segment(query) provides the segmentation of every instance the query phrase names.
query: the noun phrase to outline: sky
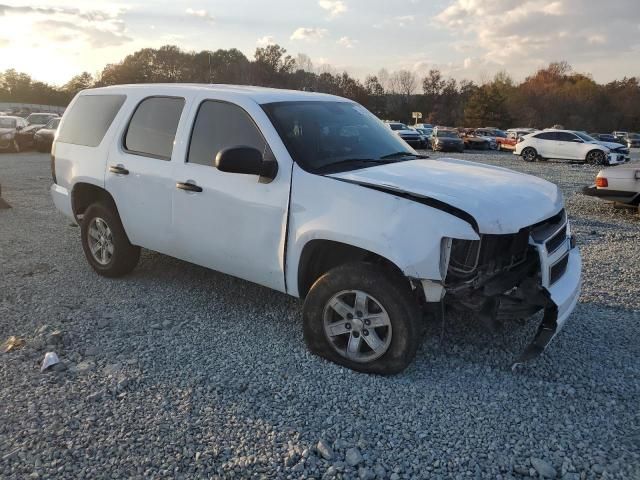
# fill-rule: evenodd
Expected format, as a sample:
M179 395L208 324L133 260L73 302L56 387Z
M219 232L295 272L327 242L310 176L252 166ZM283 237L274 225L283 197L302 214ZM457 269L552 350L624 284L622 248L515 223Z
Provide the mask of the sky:
M28 73L38 80L60 85L76 74L86 71L96 75L106 64L120 61L128 54L142 48L174 44L186 50L215 50L219 48L238 48L251 59L256 48L277 42L295 57L299 53L306 53L316 66L329 65L337 71L345 70L360 79L384 67L389 71L408 69L421 76L433 68L440 69L446 76L483 82L504 69L518 81L552 61L566 60L579 72L591 74L596 81L605 82L626 76L640 76L640 0L228 0L176 0L113 1L93 0L89 2L58 0L20 1L0 0L0 70L11 68Z

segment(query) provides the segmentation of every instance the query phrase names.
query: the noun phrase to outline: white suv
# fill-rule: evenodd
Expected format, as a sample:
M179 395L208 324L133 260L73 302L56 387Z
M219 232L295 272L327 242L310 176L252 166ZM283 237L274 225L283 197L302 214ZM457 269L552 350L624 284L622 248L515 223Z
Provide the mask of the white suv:
M578 300L582 262L570 232L560 189L547 181L503 169L454 159L425 160L366 109L350 100L328 95L252 87L176 84L121 86L82 91L64 114L52 149L53 199L58 209L81 224L81 240L88 263L100 275L115 277L134 270L143 247L233 275L304 300L304 338L313 352L355 370L385 374L402 371L412 360L419 344L423 312L459 309L492 326L544 310L544 319L536 337L518 361L536 357L563 326Z
M538 159L543 160L551 158L581 161L595 165L614 164L629 162L629 150L617 143L603 142L597 140L582 132L553 129L547 129L542 131L527 135L521 138L516 145L514 154L521 156L526 162L532 162Z

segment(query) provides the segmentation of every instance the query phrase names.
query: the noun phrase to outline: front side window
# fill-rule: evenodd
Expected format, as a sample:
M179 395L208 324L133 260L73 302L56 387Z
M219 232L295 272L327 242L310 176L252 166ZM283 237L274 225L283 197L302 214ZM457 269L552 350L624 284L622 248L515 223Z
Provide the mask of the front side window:
M213 166L215 158L220 151L229 147L246 146L258 149L265 157L269 148L261 133L249 115L241 108L236 105L225 102L209 100L202 103L198 111L193 129L187 162L200 165Z
M363 107L352 102L310 101L273 102L262 106L278 132L294 161L307 171L324 172L358 168L402 160L409 156L418 156L403 140Z
M124 139L124 148L130 152L163 160L170 160L180 118L185 102L183 98L163 97L149 97L141 102L136 109L132 117Z
M556 132L556 136L558 141L569 142L573 142L577 139L576 135L570 133L564 132Z
M49 123L43 128L48 129L57 129L59 125L60 121L60 119L58 118L56 118L49 121Z

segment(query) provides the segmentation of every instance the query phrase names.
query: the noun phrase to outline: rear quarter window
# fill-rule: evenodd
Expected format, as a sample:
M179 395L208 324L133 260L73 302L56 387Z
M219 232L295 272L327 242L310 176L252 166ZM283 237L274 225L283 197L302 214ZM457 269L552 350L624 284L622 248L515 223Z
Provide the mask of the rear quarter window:
M126 99L126 95L84 95L77 98L69 110L65 113L63 125L58 136L58 142L94 147L100 144L118 112Z

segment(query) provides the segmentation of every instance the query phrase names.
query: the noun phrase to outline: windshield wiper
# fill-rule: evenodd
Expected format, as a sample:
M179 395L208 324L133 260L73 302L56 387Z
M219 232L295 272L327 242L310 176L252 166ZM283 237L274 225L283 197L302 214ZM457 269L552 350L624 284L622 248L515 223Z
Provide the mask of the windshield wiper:
M400 158L409 156L413 157L417 159L424 159L429 158L429 157L425 155L415 154L410 152L402 151L398 151L400 152L396 152L380 157L380 159L385 159Z
M341 168L339 167L353 166L356 168L364 168L368 166L377 165L381 165L391 163L395 161L390 159L385 160L383 159L363 159L355 158L353 159L346 159L331 163L317 168L313 170L316 173L325 173L334 170L336 167Z

